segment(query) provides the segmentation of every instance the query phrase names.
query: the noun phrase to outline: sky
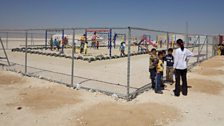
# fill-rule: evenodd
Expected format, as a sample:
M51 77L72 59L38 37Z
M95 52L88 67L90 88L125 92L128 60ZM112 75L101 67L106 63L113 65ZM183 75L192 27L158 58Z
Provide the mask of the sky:
M223 14L224 10L224 0L0 0L0 29L13 29L36 28L46 28L77 27L128 27L128 26L154 29L177 32L186 32L186 21L189 25L189 33L216 34L224 33L224 18Z

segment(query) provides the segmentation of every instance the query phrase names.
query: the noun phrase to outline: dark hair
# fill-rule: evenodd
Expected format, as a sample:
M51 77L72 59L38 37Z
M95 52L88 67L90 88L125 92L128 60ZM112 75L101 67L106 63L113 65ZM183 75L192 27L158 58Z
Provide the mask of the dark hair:
M163 55L163 51L159 51L158 54L158 56Z
M180 46L181 50L184 51L184 43L182 39L178 39L176 43Z
M170 48L169 47L168 52L173 52L173 50L174 49Z
M152 47L151 52L156 51L156 50L157 49L153 48Z

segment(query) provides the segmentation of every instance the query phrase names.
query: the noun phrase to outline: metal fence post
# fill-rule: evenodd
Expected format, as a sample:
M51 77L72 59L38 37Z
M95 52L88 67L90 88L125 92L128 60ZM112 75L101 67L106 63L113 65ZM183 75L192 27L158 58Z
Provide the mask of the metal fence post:
M219 37L218 39L217 37L213 43L214 51L214 56L217 56L218 54L217 50L218 51Z
M31 33L31 45L34 45L33 40L33 33Z
M185 37L186 41L186 47L190 46L189 45L189 34L188 27L189 29L188 22L186 22L186 37L185 35L186 39Z
M27 39L28 35L28 31L26 31L25 35L26 33L25 38L26 36L25 41L25 77L27 74L27 47L28 37Z
M47 50L47 41L48 35L48 31L46 29L45 34L45 50Z
M208 59L208 36L206 36L206 40L207 38L206 43L206 59Z
M112 29L110 29L109 36L109 55L111 59L112 56Z
M198 51L197 60L197 64L199 61L200 49L200 34L198 37Z
M75 29L73 29L73 34L72 47L72 64L71 77L71 86L72 88L74 84L73 80L74 80L73 76L74 78L74 57L75 49L74 51L75 43Z
M130 95L129 97L130 93L129 89L130 87L130 58L131 54L130 56L131 48L130 49L131 45L131 29L132 28L128 27L128 54L127 69L127 100L129 100Z
M169 32L167 32L167 52L169 48Z
M8 49L8 31L6 34L6 49Z

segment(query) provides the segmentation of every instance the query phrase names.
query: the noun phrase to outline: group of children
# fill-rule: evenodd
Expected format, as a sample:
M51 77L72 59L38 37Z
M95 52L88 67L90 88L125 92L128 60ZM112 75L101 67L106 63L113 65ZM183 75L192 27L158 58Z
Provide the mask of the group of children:
M81 55L82 53L87 54L88 48L88 43L86 34L83 34L80 39L80 51ZM91 40L92 41L91 46L92 48L99 49L99 41L97 41L97 38L99 38L96 34L96 32L94 32L94 33ZM120 47L120 56L125 56L125 50L126 46L125 42L121 42Z
M64 53L64 49L65 45L69 44L68 43L68 41L67 37L63 37L62 41L61 39L60 41L58 38L53 40L53 38L51 38L50 43L50 45L51 51L55 50L57 47L57 51L59 51L61 47L61 52L59 52L63 54Z
M157 51L154 47L152 50L151 48L150 56L151 54L149 61L149 67L150 77L152 85L152 88L155 90L155 94L156 93L162 94L163 92L162 91L164 88L165 87L163 79L164 71L164 62L166 62L166 81L171 83L175 82L173 80L173 75L174 71L173 67L174 63L174 56L172 55L173 51L173 49L171 48L168 49L168 53L166 56L166 51L159 51L157 54Z
M80 39L80 51L81 55L82 53L87 54L88 47L88 43L86 34L83 34ZM96 35L96 33L95 31L91 39L92 42L91 45L92 48L99 49L99 41L97 41L97 37L98 38L100 37Z

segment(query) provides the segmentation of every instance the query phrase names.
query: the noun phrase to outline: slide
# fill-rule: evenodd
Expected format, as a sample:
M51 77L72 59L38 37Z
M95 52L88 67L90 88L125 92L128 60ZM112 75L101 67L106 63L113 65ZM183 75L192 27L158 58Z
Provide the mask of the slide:
M144 39L147 43L148 43L154 47L157 47L157 44L152 42L151 40L146 38L145 36Z

